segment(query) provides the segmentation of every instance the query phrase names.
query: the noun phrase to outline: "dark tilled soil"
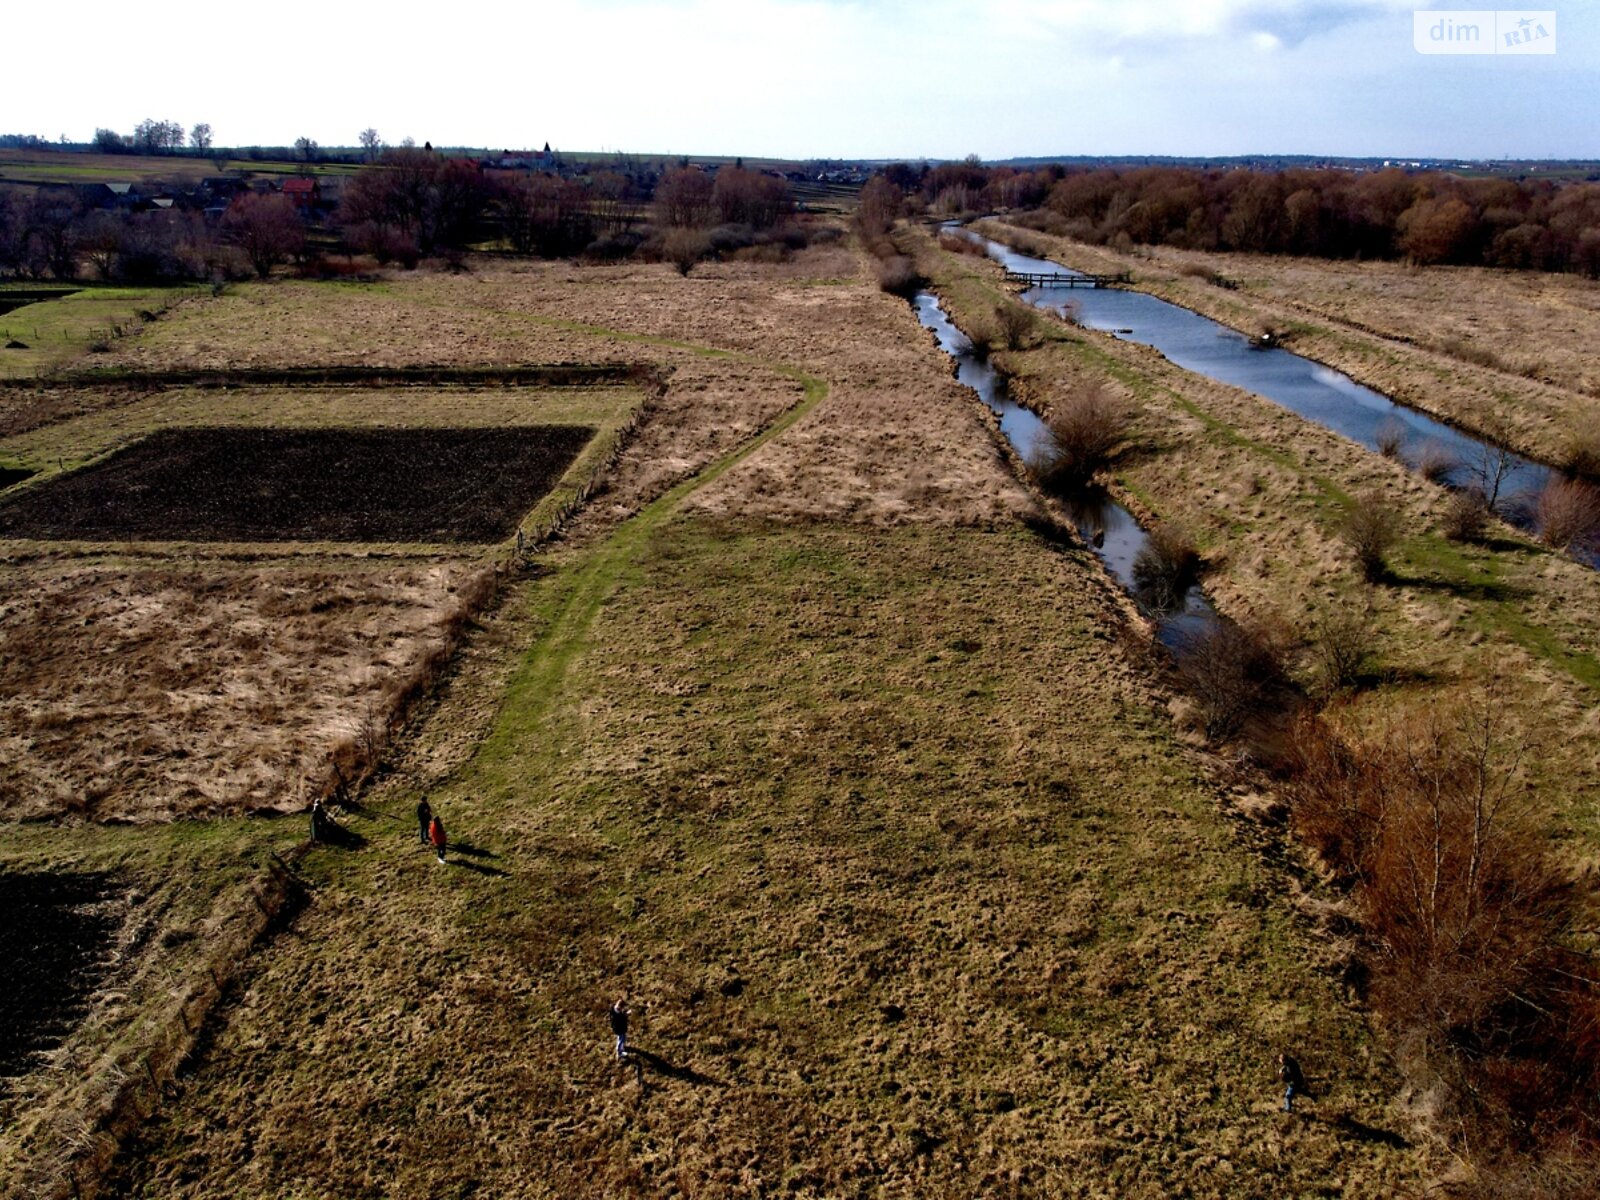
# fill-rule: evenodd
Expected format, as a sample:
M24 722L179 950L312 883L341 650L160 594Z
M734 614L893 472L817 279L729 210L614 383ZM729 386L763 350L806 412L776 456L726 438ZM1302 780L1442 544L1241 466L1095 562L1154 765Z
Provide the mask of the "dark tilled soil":
M121 894L121 886L106 874L24 874L0 874L0 964L0 1030L0 1080L21 1075L34 1065L37 1056L57 1046L83 1016L89 998L106 973L122 913L115 902Z
M158 432L92 466L30 489L0 506L0 536L92 540L494 542L509 535L520 519L556 482L593 435L592 429L564 425L489 429L179 429Z

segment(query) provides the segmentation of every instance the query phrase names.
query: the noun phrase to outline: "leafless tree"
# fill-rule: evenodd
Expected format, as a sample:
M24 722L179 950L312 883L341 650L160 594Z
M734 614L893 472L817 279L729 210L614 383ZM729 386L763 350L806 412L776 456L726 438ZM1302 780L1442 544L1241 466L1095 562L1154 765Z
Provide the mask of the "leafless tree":
M316 161L319 153L318 143L305 135L296 139L294 147L297 156L301 161L308 162Z
M657 219L662 225L673 228L699 228L709 224L712 211L713 180L707 175L696 168L680 167L667 171L657 185L655 199Z
M1386 569L1386 556L1400 538L1399 521L1392 506L1378 493L1368 493L1356 498L1353 505L1346 515L1339 531L1341 537L1353 550L1364 577L1371 582L1381 579Z
M1516 467L1516 456L1508 446L1510 431L1506 423L1497 417L1493 417L1483 423L1481 446L1470 465L1470 472L1474 485L1482 495L1489 511L1497 511L1505 482Z
M305 229L292 202L285 196L250 193L237 198L223 218L223 230L226 236L244 252L260 277L268 277L273 267L299 252L305 243Z
M359 143L362 147L364 156L367 161L374 161L383 150L383 143L376 128L368 127L359 134Z
M190 145L197 154L203 155L210 151L213 144L213 132L210 123L201 122L193 126L189 134Z

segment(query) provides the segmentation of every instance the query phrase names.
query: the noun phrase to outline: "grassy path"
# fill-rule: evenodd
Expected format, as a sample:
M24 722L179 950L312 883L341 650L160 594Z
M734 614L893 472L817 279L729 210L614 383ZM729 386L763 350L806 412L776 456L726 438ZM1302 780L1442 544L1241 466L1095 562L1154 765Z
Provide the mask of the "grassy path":
M599 612L621 581L622 575L652 537L696 490L712 482L808 415L828 394L827 382L793 367L755 363L802 384L803 397L757 435L653 500L586 555L553 601L553 612L543 635L527 652L524 667L513 679L502 706L502 716L477 757L476 766L492 768L507 761L525 734L539 728ZM721 353L701 347L679 346L697 353Z

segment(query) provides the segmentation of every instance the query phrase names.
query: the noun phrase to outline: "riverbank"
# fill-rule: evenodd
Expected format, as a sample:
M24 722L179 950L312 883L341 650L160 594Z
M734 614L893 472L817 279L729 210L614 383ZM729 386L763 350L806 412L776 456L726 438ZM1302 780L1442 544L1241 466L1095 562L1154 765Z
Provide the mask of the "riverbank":
M1146 248L1123 254L989 219L973 227L1011 245L1086 272L1132 271L1138 289L1195 311L1248 336L1279 330L1288 347L1410 407L1510 447L1541 462L1563 465L1575 435L1600 421L1600 381L1590 349L1600 338L1600 287L1581 278L1473 268L1412 269L1396 263L1353 263Z
M1069 389L1095 383L1114 388L1139 408L1137 446L1114 465L1115 482L1153 517L1185 526L1205 553L1207 589L1225 614L1281 631L1307 687L1317 684L1310 646L1319 632L1351 613L1362 614L1373 640L1372 676L1382 684L1342 707L1339 720L1360 731L1403 699L1450 706L1452 693L1491 673L1510 681L1509 707L1530 747L1528 769L1539 789L1541 822L1575 867L1594 862L1600 842L1600 763L1592 741L1572 731L1600 729L1600 580L1590 571L1506 529L1482 547L1451 542L1440 531L1447 494L1387 460L1252 394L1183 371L1149 348L1043 317L1024 350L995 350L991 360L1010 376L1012 390L1042 412ZM988 259L946 253L922 230L900 234L957 323L969 329L992 330L995 308L1011 297L999 266ZM1360 496L1396 515L1404 534L1385 580L1375 588L1363 583L1338 530ZM1104 262L1073 264L1104 271Z

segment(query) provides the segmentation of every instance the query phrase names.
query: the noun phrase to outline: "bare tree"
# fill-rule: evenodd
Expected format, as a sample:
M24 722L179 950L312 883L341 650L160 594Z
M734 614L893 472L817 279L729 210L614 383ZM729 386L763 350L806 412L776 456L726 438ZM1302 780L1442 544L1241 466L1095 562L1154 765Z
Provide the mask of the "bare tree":
M712 211L713 182L710 176L695 168L681 167L667 171L657 186L655 196L657 218L663 226L677 228L693 228L709 225Z
M1506 481L1517 465L1515 453L1508 448L1510 431L1506 423L1498 417L1492 417L1484 423L1481 446L1470 466L1470 472L1474 485L1482 495L1489 510L1496 511Z
M135 145L139 152L147 154L156 154L179 148L185 143L185 132L180 122L172 121L161 121L147 118L135 128L133 139Z
M193 126L189 134L190 145L197 154L203 155L210 151L213 144L213 132L210 123L201 122Z
M359 142L363 149L364 158L368 161L374 161L383 150L383 143L376 128L368 127L359 134Z
M319 148L317 142L305 135L295 140L294 148L301 161L308 162L314 161L318 158Z
M250 193L238 198L224 215L223 228L225 235L244 252L260 277L267 277L274 266L300 251L306 241L304 227L291 201L285 196Z

